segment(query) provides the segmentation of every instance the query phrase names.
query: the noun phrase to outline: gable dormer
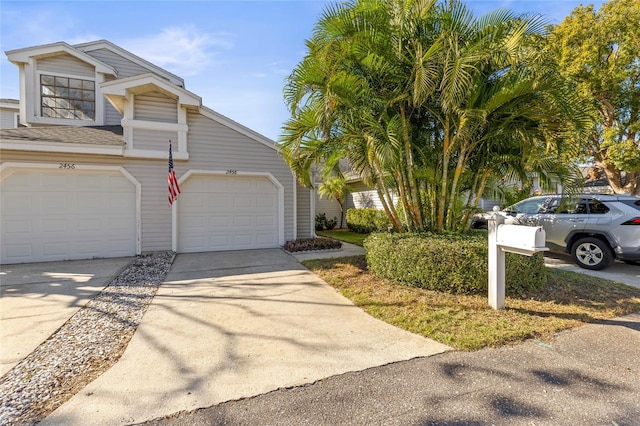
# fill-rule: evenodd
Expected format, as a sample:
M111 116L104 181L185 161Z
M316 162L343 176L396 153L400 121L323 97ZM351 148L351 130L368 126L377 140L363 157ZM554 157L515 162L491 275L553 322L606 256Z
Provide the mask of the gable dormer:
M20 71L20 121L27 126L58 125L91 126L104 125L104 103L99 84L109 79L117 78L117 73L114 68L91 56L63 42L46 45L9 51L6 55L10 61L18 66Z
M188 130L187 117L188 108L201 108L201 98L190 92L154 74L148 73L101 83L100 88L102 93L115 109L123 115L122 123L125 146L124 155L130 157L155 158L163 158L166 154L166 146L168 139L174 142L174 160L188 160L187 141Z

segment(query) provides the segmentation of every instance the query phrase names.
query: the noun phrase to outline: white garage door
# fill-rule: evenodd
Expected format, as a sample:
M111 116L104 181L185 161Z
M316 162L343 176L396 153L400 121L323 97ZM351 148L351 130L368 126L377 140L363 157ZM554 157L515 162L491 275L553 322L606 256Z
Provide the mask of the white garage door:
M279 247L278 212L278 190L270 180L260 177L236 177L196 175L189 178L181 187L182 192L178 198L177 207L178 222L177 226L178 252L198 252Z
M14 263L129 256L136 254L136 194L134 185L119 172L55 170L16 170L1 182L1 263Z

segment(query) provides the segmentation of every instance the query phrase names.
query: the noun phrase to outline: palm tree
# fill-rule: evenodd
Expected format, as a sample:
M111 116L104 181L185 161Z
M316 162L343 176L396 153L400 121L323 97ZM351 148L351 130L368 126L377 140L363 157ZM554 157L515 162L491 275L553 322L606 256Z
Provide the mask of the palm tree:
M344 207L346 199L346 192L347 188L345 179L340 176L333 176L322 180L318 187L318 192L321 196L325 196L329 199L338 202L341 211L340 222L340 228L343 228L344 216Z
M285 99L292 113L281 138L284 156L303 183L309 185L309 169L315 164L331 171L343 157L368 185L376 188L387 214L396 230L457 229L464 226L491 178L507 173L524 177L530 170L563 177L566 172L559 164L564 125L570 119L578 129L587 120L547 56L538 46L544 23L536 16L517 16L503 9L476 20L461 2L453 1L437 5L433 0L354 0L326 9L307 45L308 53L291 74L285 88ZM398 209L393 202L394 193L399 197Z

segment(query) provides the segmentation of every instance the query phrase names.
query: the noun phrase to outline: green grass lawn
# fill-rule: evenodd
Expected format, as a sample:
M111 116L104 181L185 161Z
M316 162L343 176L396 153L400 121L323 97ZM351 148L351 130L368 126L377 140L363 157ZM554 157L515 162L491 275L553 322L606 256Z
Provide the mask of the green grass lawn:
M315 233L319 236L333 238L345 242L358 245L363 247L363 241L369 234L360 234L352 232L347 229L335 229L333 230L318 231Z
M631 313L640 311L640 289L585 275L548 267L548 284L546 288L520 297L510 297L507 283L506 309L494 310L488 306L487 295L459 295L416 288L377 278L367 271L365 256L355 257L307 261L303 264L372 316L414 333L428 337L461 350L474 350L485 347L494 347L519 342L532 338L547 340L558 331Z

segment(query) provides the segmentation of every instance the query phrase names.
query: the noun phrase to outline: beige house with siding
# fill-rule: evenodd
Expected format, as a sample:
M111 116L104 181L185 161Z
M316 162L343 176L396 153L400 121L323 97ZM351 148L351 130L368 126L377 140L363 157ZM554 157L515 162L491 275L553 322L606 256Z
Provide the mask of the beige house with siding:
M1 264L126 256L162 250L173 250L180 253L279 247L289 240L313 235L313 197L311 191L300 186L281 157L273 141L203 106L201 98L187 90L181 78L105 40L71 46L65 42L8 51L6 57L20 69L20 90L19 115L22 128L10 128L3 123L0 135ZM173 159L181 190L176 202L169 206L167 184L169 139L172 143Z

